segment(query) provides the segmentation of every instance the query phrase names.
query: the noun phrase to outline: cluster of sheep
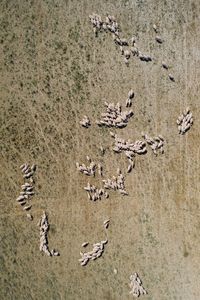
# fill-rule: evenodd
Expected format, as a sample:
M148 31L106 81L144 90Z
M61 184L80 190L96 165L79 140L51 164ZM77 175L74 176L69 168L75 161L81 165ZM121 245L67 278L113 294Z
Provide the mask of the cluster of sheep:
M160 150L160 153L163 154L164 152L163 145L164 147L164 138L160 135L159 135L156 137L152 138L147 135L147 134L142 133L142 136L145 140L148 145L150 145L151 148L154 154L156 155L158 154L158 150Z
M33 176L36 170L36 166L34 163L30 168L30 165L26 163L22 165L21 164L20 168L23 174L24 174L23 177L25 179L29 179L31 183L34 183L34 180L32 176Z
M60 255L59 252L55 251L54 249L50 251L48 245L48 240L47 235L49 228L48 218L46 213L44 211L40 221L39 220L38 226L40 226L40 251L43 251L46 255L51 256L58 256Z
M97 15L98 14L94 14L89 16L91 22L93 26L96 35L98 31L103 30L107 32L111 32L113 36L113 40L116 45L119 46L121 53L122 54L124 58L124 62L128 65L131 54L133 54L133 56L138 56L142 61L146 61L147 62L152 60L152 59L149 55L145 55L141 52L140 52L136 46L136 41L135 37L132 37L129 44L128 40L119 36L119 26L114 16L107 15L105 23L104 21L103 23L101 16ZM127 48L123 48L128 46L130 46L130 50Z
M21 186L22 190L20 193L19 197L15 200L22 206L24 206L24 207L23 208L24 211L29 211L32 207L33 206L29 204L27 205L26 204L27 200L30 200L30 197L34 195L35 194L34 189L34 181L33 176L36 170L36 166L34 163L30 168L29 164L26 163L22 165L21 164L20 168L23 174L23 178L30 181L30 183L28 182L26 182ZM29 213L26 214L28 215L26 215L29 220L33 220L33 216ZM26 205L25 207L24 205Z
M81 125L86 128L90 128L88 127L92 124L91 123L88 117L87 118L86 114L80 122Z
M164 43L163 42L163 38L162 40L161 36L157 35L155 37L156 42L160 44ZM163 61L162 63L162 67L166 70L170 69L169 68L167 64L165 64L167 63ZM159 32L157 25L155 24L154 23L153 28L156 34L158 34L158 30ZM169 79L174 82L175 80L173 75L172 74L168 74Z
M115 106L113 102L109 104L106 102L105 101L106 111L106 112L101 114L101 120L96 122L99 126L105 126L109 127L122 128L126 127L130 118L131 117L133 116L133 112L131 109L129 112L127 111L122 112L121 107L121 106L118 102ZM133 98L132 94L131 97Z
M79 164L77 161L76 164L77 170L86 175L91 176L95 176L97 168L98 168L98 173L102 178L103 174L103 169L101 164L95 164L91 159L89 156L86 156L87 161L91 163L89 164L91 165L87 166L84 164ZM108 198L109 196L109 195L103 188L99 188L99 189L95 186L88 183L86 187L84 187L84 190L87 191L88 199L93 201L100 200L101 200L102 197Z
M141 61L148 62L152 61L152 59L150 55L147 55L141 52L138 48L136 44L136 38L134 37L132 37L130 42L131 46L130 51L129 50L125 50L130 52L128 53L132 53L133 56L138 57ZM123 49L121 49L122 53L123 55ZM127 63L126 59L125 62L126 63ZM127 45L128 47L128 44ZM124 52L125 54L125 51Z
M98 14L94 14L89 16L95 32L96 34L102 30L113 33L113 40L120 50L126 64L128 65L131 55L137 57L142 61L147 62L152 61L151 56L143 54L138 48L136 44L136 38L132 37L129 41L119 36L119 28L118 24L113 16L107 15L105 23ZM164 138L160 135L153 138L143 133L142 136L145 141L138 140L134 142L119 138L114 132L109 132L115 141L113 148L114 152L119 153L124 152L129 161L129 165L127 169L128 174L134 168L134 161L136 154L145 154L147 151L147 146L149 145L155 155L164 152ZM121 106L118 102L117 104L105 102L106 112L101 114L101 119L96 122L98 126L102 126L120 128L126 127L130 118L134 115L132 110L122 112ZM88 192L88 199L95 201L106 195L105 189L118 190L123 195L129 195L125 189L125 180L119 168L116 176L113 176L112 179L106 179L102 180L104 187L99 189L89 183L84 189ZM87 253L80 253L81 257L80 261L82 266L86 265L90 259L93 260L101 256L103 252L106 241L108 240L93 245L93 250ZM192 126L193 122L192 114L188 108L178 119L177 122L179 133L183 134ZM133 296L138 297L143 294L147 294L137 273L130 276L131 283L130 285ZM87 175L91 175L95 176L96 166L88 157L87 159L90 163L89 168L84 164L81 165L76 162L77 169L81 172ZM134 96L133 90L130 90L126 102L126 107L131 107ZM154 23L153 28L156 33L155 40L157 43L162 44L164 40L158 35L158 28ZM80 122L82 126L86 127L90 126L89 118L85 116L85 118ZM167 64L163 61L162 64L163 69L168 70L169 68ZM109 220L105 220L104 224L105 230L109 225ZM102 166L98 164L99 173L102 177ZM175 81L172 74L168 74L170 80ZM86 247L89 243L83 243L82 246ZM101 146L101 153L104 154L104 150Z
M120 170L118 168L118 173L117 177L115 176L111 177L113 178L111 179L102 180L104 184L104 188L107 189L112 189L116 191L117 189L120 193L120 194L124 195L128 195L127 191L125 189L125 179Z
M126 107L131 107L132 105L132 100L134 96L134 93L132 89L128 92L128 97L126 101Z
M134 142L132 142L129 140L127 140L127 141L123 139L118 137L117 135L112 132L110 132L110 135L115 139L115 143L112 149L113 149L113 151L117 153L121 153L123 150L125 154L129 161L129 164L127 169L127 173L130 173L134 167L134 160L135 154L145 154L147 151L146 147L146 143L142 141L138 140Z
M143 288L141 279L139 277L137 273L134 273L134 274L130 276L130 280L131 280L130 286L131 290L130 293L131 294L135 297L140 297L138 296L147 294L147 291Z
M104 251L104 245L107 244L108 240L105 240L98 243L94 244L93 245L93 250L85 253L80 252L81 258L80 257L79 261L81 264L81 266L86 266L87 264L90 260L94 260L102 256L102 255ZM85 243L81 245L84 247L86 247L88 244L89 243Z
M179 133L183 135L184 134L188 131L193 124L193 117L192 112L190 112L189 106L178 118L176 122L177 122Z
M120 138L115 134L111 132L110 131L110 135L115 139L115 143L113 149L114 152L120 153L123 151L125 151L125 155L130 159L131 159L135 156L136 152L138 154L145 154L147 151L146 147L146 143L142 141L138 140L136 142L132 142L129 140L125 141L127 140Z
M127 66L129 64L129 60L131 56L132 55L139 58L141 61L148 62L152 61L152 57L141 52L136 44L136 37L134 36L130 39L130 43L127 39L119 37L119 26L114 16L107 15L106 20L107 21L103 22L101 16L96 14L94 14L89 16L91 22L93 26L96 35L98 31L102 30L106 31L111 32L113 36L113 40L118 47L119 45L120 51L121 53L124 58L124 61ZM154 23L153 28L156 34L155 39L155 40L158 44L162 44L163 43L163 39L162 38L158 33L159 32L158 28ZM168 65L164 62L162 62L162 67L167 70L169 69ZM173 75L172 74L168 74L169 79L174 82L175 80Z
M93 15L89 15L90 22L92 23L95 34L96 32L97 34L98 30L102 29L102 27L103 23L100 15L96 14L91 14Z
M109 196L107 192L102 188L99 189L94 186L95 185L90 185L90 184L89 182L85 188L84 186L84 190L86 190L88 195L88 199L93 201L100 200L101 200L102 196L104 196L106 198L110 197Z
M87 160L91 163L89 164L91 165L87 166L83 163L84 164L79 164L77 161L76 164L77 170L84 174L88 176L95 176L96 168L96 164L92 161L91 160L88 155L87 157L86 155Z
M114 16L108 15L107 16L105 22L103 22L101 16L93 13L93 14L89 16L90 22L92 23L95 34L97 34L99 30L109 31L116 35L117 37L119 34L119 27L117 22L116 21Z

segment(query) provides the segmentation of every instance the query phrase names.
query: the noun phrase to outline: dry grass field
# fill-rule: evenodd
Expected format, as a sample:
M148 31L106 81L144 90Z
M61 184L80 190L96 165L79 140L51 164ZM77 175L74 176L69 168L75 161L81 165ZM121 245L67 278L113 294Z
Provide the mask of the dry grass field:
M140 299L153 300L199 300L200 290L200 193L200 149L199 145L200 135L200 88L200 4L198 0L101 0L73 0L29 0L1 0L0 5L0 98L1 120L0 144L1 152L0 171L1 175L0 214L0 300L127 300L133 297L128 293L131 273L138 272L148 293ZM134 115L125 129L114 130L119 136L133 140L141 139L142 130L152 136L162 134L166 141L164 154L156 157L150 150L145 156L137 156L135 168L132 173L126 175L125 185L130 196L122 197L118 192L110 192L110 198L94 202L89 201L83 188L89 181L99 186L101 181L100 177L88 178L76 170L75 161L84 162L87 154L96 162L102 162L105 179L115 175L119 166L125 174L128 163L123 154L115 154L112 150L113 141L109 134L109 128L100 128L95 123L104 109L104 101L124 104L128 93L131 88L136 92L133 104ZM96 38L88 18L92 11L104 16L108 13L113 14L120 25L123 37L137 36L139 47L154 58L149 64L132 57L128 68L125 64L109 33L102 32ZM38 167L36 174L36 194L32 200L34 221L30 222L15 201L23 181L19 167L23 162L36 163ZM81 244L86 240L92 244L104 239L106 234L102 223L108 217L111 221L107 231L108 241L103 256L82 268L79 263ZM48 257L39 251L39 229L36 225L44 209L48 213L50 225L49 236L49 245L59 250L60 257ZM194 116L194 125L184 136L178 134L176 119L188 105ZM152 28L154 23L158 25L164 41L162 46L155 42L155 34ZM91 118L92 126L88 129L81 128L79 122L85 114ZM167 78L168 72L160 67L163 60L167 62L175 79L174 83ZM101 155L99 148L102 143L106 149L105 156Z

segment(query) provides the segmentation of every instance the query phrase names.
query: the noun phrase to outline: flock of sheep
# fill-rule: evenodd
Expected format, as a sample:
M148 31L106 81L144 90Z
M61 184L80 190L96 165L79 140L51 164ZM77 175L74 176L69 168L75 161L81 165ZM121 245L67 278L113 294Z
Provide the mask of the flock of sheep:
M32 205L31 204L27 204L27 200L28 202L30 201L32 196L35 194L34 189L34 181L33 176L36 170L36 166L34 163L30 168L30 165L26 163L22 165L21 164L20 168L23 174L23 178L25 179L25 182L21 187L22 190L16 200L23 208L24 211L30 211L32 207ZM26 214L26 215L29 220L33 220L33 216L29 213ZM26 181L29 180L29 182Z
M148 145L150 145L151 148L154 154L157 155L158 153L158 149L162 155L164 152L163 145L164 147L164 139L161 135L157 135L159 136L153 138L148 136L148 135L143 133L142 136L145 140Z
M107 189L111 189L115 191L118 190L120 194L124 195L128 195L128 194L125 188L125 178L123 174L122 174L120 169L118 169L117 172L118 173L117 176L113 176L112 179L106 179L101 181L104 183L104 188Z
M100 188L98 189L96 186L92 185L88 182L87 186L85 187L84 188L85 191L87 191L88 199L93 201L100 200L104 196L106 198L110 197L109 196L109 194L104 190L106 189Z
M130 294L131 294L136 297L140 297L138 296L143 295L147 294L147 292L142 285L142 282L137 273L135 273L130 276L131 283L130 284L131 292L130 290Z
M96 36L97 36L100 31L110 32L112 35L114 43L119 47L122 56L123 56L125 63L128 67L131 56L136 57L137 57L142 61L146 62L150 62L154 59L149 55L145 54L139 48L136 43L136 37L134 36L130 38L130 41L124 38L120 38L120 30L119 25L116 20L114 16L108 15L106 16L105 21L103 21L100 15L96 14L93 13L93 14L89 16L90 21L92 25ZM163 38L159 35L158 36L158 32L159 30L155 23L153 27L153 29L156 33L155 40L158 44L162 44L164 42ZM164 62L163 61L161 65L165 70L169 69L168 65ZM168 74L168 76L171 81L175 81L174 77L172 74Z
M84 253L80 252L81 258L80 257L79 261L81 264L81 266L85 266L90 260L95 260L100 257L101 257L104 251L104 245L108 243L108 239L98 242L100 243L93 244L93 249L91 251L87 252ZM85 247L89 244L87 243L83 243L82 246Z
M26 205L26 202L30 200L30 197L34 195L35 194L34 187L35 180L34 180L33 176L35 173L37 167L34 163L30 168L30 165L26 163L22 165L21 164L20 168L23 174L23 177L25 181L23 185L21 186L22 190L19 196L16 200L21 206L25 206L23 208L24 211L30 211L32 207L32 205L30 204ZM48 241L47 234L49 229L49 225L47 216L45 212L43 212L43 214L40 221L39 220L38 226L40 226L40 251L42 251L49 256L59 256L59 253L53 249L52 251L49 250L48 245ZM32 221L33 219L33 215L29 213L26 214L26 215L28 219ZM29 180L29 182L26 181Z
M106 112L101 114L101 120L100 120L96 122L98 126L102 126L119 128L123 128L127 126L129 119L133 116L133 112L132 110L123 112L121 109L121 106L118 102L115 107L114 103L107 104L109 103L105 102L106 110ZM128 101L131 101L132 98L131 99L129 96ZM130 105L131 102L126 102Z
M103 195L106 198L110 197L106 190L112 189L113 190L117 190L123 195L128 195L127 191L125 189L125 178L120 169L118 169L117 172L117 176L113 176L112 179L104 179L102 180L103 184L103 188L98 188L94 185L92 185L88 182L87 186L84 187L84 189L87 193L88 195L88 199L93 201L100 200ZM86 155L87 160L89 159L90 164L91 165L87 166L83 163L83 164L76 162L76 166L77 170L81 172L83 174L89 176L95 176L95 173L97 165L87 156ZM102 164L98 164L99 174L102 178L103 174L103 169L101 165Z
M153 60L150 55L144 55L138 48L136 44L136 38L132 37L130 41L120 37L120 31L119 26L114 16L107 15L104 22L98 14L94 14L89 17L94 29L96 35L103 30L112 33L114 42L119 48L126 64L128 65L131 55L138 57L142 61L148 62ZM120 138L115 133L110 132L111 137L115 140L112 150L116 153L124 153L129 162L127 173L131 172L135 165L135 155L147 154L147 147L149 146L155 155L164 152L163 148L165 143L164 138L160 135L153 138L144 133L142 135L144 141L138 140L134 142ZM102 179L103 187L99 188L89 183L84 188L88 195L88 199L93 201L100 200L103 196L108 199L109 195L107 190L112 190L117 191L122 195L128 195L125 186L125 177L118 168L117 175L109 179ZM101 119L95 122L98 126L102 126L118 128L123 128L127 126L129 120L133 115L133 111L123 111L120 104L109 103L105 102L106 112L101 113ZM36 164L31 166L26 163L20 166L25 182L21 187L22 189L19 196L16 200L23 208L24 211L29 211L33 205L26 204L34 194L34 181L33 176L36 170ZM49 226L47 214L44 211L38 225L40 228L40 250L49 256L60 256L59 252L54 250L49 251L48 242L48 234ZM81 266L86 266L90 260L95 260L103 255L105 246L108 242L108 238L98 243L93 244L93 249L88 252L80 252L81 258L79 259ZM103 169L101 164L97 164L90 159L90 157L86 156L89 165L76 163L76 169L86 176L95 176L97 169L100 176L103 177ZM178 130L180 134L184 134L189 130L193 123L193 116L188 107L177 119ZM137 273L130 276L131 284L131 294L137 297L147 293L143 287L140 279ZM134 95L132 88L128 93L125 106L131 108ZM92 125L88 116L84 116L80 123L83 127L88 128ZM155 39L157 43L162 44L163 40L160 36L156 35ZM108 228L110 220L103 221L105 229ZM162 62L162 67L168 71L169 66L164 62ZM158 33L158 29L156 25L152 25L156 34ZM27 212L27 218L32 220L33 216ZM173 75L168 74L171 81L175 81ZM85 242L81 246L86 248L89 243ZM105 154L105 149L101 146L101 153Z
M45 214L45 210L42 215L41 219L38 224L38 225L40 228L40 251L43 251L46 255L51 256L58 256L60 255L59 252L53 249L50 252L48 245L48 238L47 236L49 228L48 218L46 212Z
M86 266L90 260L95 260L100 257L101 257L104 251L105 247L104 245L108 243L108 239L104 240L103 240L97 243L93 244L93 248L91 251L87 252L80 252L81 257L79 260L81 266ZM110 223L110 219L108 219L103 222L104 228L105 230L108 229ZM89 244L89 242L85 242L80 245L84 248L86 248Z
M129 164L127 169L127 173L130 173L134 167L135 165L135 161L134 159L136 154L141 155L146 153L147 151L146 147L146 143L142 141L138 140L137 140L134 142L120 138L115 134L112 132L110 132L111 137L114 138L114 145L112 149L115 153L120 153L124 152L126 157L128 158Z
M110 132L111 137L114 138L114 145L112 149L116 153L124 152L129 161L129 164L127 169L127 173L131 172L135 165L135 155L147 154L148 145L155 155L164 153L164 146L165 142L164 138L160 135L153 137L148 136L146 133L142 133L142 137L145 141L138 140L134 142L120 138L115 133ZM131 46L130 50L126 47L129 47L129 42L125 39L120 38L119 33L119 26L114 16L107 15L106 20L103 22L101 16L94 14L89 17L94 29L95 33L97 37L98 32L102 30L112 33L115 44L119 46L121 53L124 57L125 64L128 64L131 54L138 57L141 61L147 62L152 60L151 56L145 55L137 49L135 36L131 38ZM123 128L127 126L129 118L133 116L133 111L122 111L120 104L109 103L105 102L106 112L101 114L101 119L95 122L98 126L102 126L119 128ZM119 168L118 170L117 178L114 175L112 179L103 179L104 187L99 189L89 183L84 189L88 192L88 199L95 201L101 198L105 191L105 189L109 189L118 190L123 195L128 195L124 185L125 179ZM185 112L178 118L177 122L179 133L184 134L188 130L189 130L193 123L193 117L188 107ZM103 253L103 243L93 244L94 247L92 251L87 253L81 253L81 257L80 261L82 266L85 266L90 259L95 259ZM130 283L131 290L131 294L136 297L147 294L137 273L130 276L131 284ZM91 162L89 167L83 164L76 163L76 166L79 171L86 175L95 175L96 164L91 164ZM126 102L126 107L131 107L134 96L133 90L130 90ZM87 128L91 125L89 118L86 115L81 122L81 125ZM155 39L157 43L162 44L164 40L156 34ZM162 67L166 70L170 69L165 62L162 62ZM171 81L175 81L173 74L168 74L168 76ZM156 25L153 25L154 32L158 33L158 29ZM104 149L102 147L102 153L104 153ZM92 197L90 193L95 193Z
M190 112L189 106L183 113L184 114L182 114L178 117L177 122L179 133L183 135L184 134L188 131L193 124L193 117L192 112Z
M101 119L97 121L96 122L97 125L101 127L101 126L119 128L123 128L127 126L129 119L133 116L133 112L132 110L128 111L122 111L121 105L118 102L115 106L114 103L109 103L105 102L106 110L107 111L101 114ZM80 120L80 124L84 127L88 129L91 124L89 117L85 115L81 121ZM126 107L131 107L132 105L132 100L134 96L134 93L132 89L128 93L128 97L126 101Z
M91 163L89 164L91 165L87 166L83 163L84 164L79 164L77 161L76 164L77 170L78 170L82 173L88 176L95 176L96 168L96 164L92 161L91 160L88 155L87 157L86 155L87 160Z

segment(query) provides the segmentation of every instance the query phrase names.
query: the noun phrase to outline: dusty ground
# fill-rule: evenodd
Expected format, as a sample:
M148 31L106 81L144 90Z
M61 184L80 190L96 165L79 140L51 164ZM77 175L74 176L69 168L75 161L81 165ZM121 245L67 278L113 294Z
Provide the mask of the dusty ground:
M200 244L199 181L200 177L199 164L199 138L200 126L198 120L200 109L199 103L200 59L200 4L198 0L166 1L147 0L126 1L0 1L0 57L1 153L1 164L0 231L0 300L44 299L89 300L106 300L131 299L129 292L129 275L138 271L148 292L143 298L149 300L199 300L200 266L199 262ZM145 131L151 135L162 134L167 142L164 155L156 157L149 151L147 155L137 158L135 170L126 177L126 185L130 196L124 198L113 192L109 199L94 203L89 202L82 188L89 180L75 170L75 161L83 162L86 154L103 163L106 178L115 174L119 165L124 172L127 164L123 155L114 155L111 150L112 140L107 129L100 129L93 123L102 111L104 100L124 103L129 88L134 89L136 95L133 107L135 114L125 129L118 131L119 135L133 140L141 138L141 131ZM108 12L115 15L126 38L134 34L138 36L138 43L141 49L154 57L154 62L146 64L133 58L128 69L124 63L109 34L102 33L95 38L87 16L93 12L104 15ZM15 201L23 181L19 167L25 161L38 164L36 187L37 195L32 199L34 221L29 223ZM111 221L108 236L109 241L102 258L90 263L84 268L80 267L78 260L82 242L87 241L94 243L106 237L101 223L109 217ZM40 253L38 247L39 240L37 222L44 208L47 212L51 226L49 234L50 248L56 247L62 255L58 258L49 258ZM178 136L176 118L188 104L195 117L194 127L184 136ZM160 46L154 42L153 23L158 24L165 42ZM159 65L165 59L171 67L170 71L175 77L176 83L169 82L166 72ZM85 113L91 118L93 126L87 130L80 127L79 121ZM104 157L100 155L99 146L100 142L108 148ZM93 182L99 184L98 176ZM119 272L114 274L114 268Z

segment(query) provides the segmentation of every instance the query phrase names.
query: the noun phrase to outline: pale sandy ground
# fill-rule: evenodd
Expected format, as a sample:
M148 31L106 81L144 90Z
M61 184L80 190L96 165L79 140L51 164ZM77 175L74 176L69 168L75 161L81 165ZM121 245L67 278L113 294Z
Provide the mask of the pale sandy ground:
M133 299L129 294L129 275L138 271L149 294L142 299L151 300L199 300L200 267L199 156L199 135L200 29L200 1L183 0L149 1L50 1L0 1L0 59L1 151L1 171L0 224L1 228L0 249L0 300L42 299L91 300L110 300ZM123 155L116 155L111 151L112 141L108 129L98 128L94 123L102 110L104 101L124 102L129 88L134 88L135 96L133 108L135 114L125 129L117 131L120 136L134 140L141 138L141 130L154 136L161 133L166 139L165 155L156 157L149 151L147 155L137 157L135 170L125 178L129 196L124 198L112 192L109 199L94 203L90 202L82 189L89 179L75 171L75 161L83 162L86 154L103 164L106 176L114 175L119 165L124 172L128 164ZM104 16L108 12L116 16L125 38L137 34L139 47L146 53L150 53L154 59L152 63L144 63L136 59L131 59L130 68L126 67L109 34L103 33L96 39L88 20L88 15L94 11ZM37 195L32 199L34 221L29 223L15 201L23 181L18 167L25 161L38 164L36 187ZM77 263L83 241L97 242L106 237L101 223L108 217L112 220L108 232L109 242L102 257L83 268ZM39 232L36 224L44 208L48 212L51 227L49 233L50 248L56 247L62 255L58 258L49 258L39 252ZM184 136L178 136L176 121L177 117L188 104L194 115L194 127ZM158 24L164 40L163 46L156 44L152 27L154 23ZM166 72L160 66L163 59L171 66L170 71L175 77L176 83L169 82ZM87 130L80 127L79 121L85 113L91 118L93 126ZM103 158L99 151L99 142L108 148ZM98 185L101 181L98 177L89 181ZM114 268L119 272L114 274Z

